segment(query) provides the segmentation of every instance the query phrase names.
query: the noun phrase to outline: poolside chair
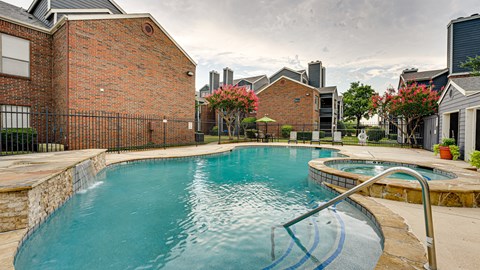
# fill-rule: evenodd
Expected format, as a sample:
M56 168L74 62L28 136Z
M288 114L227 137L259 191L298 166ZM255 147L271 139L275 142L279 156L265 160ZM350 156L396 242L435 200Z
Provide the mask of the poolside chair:
M260 140L262 143L265 139L265 134L263 132L259 131L257 134L256 132L255 135L258 143Z
M318 131L313 131L312 134L312 138L310 144L312 144L314 142L318 142L320 145L320 132Z
M334 145L336 143L340 143L343 147L342 135L340 131L335 131L337 132L334 132L333 136L332 145Z
M297 136L297 132L295 131L291 131L290 133L290 137L288 141L288 145L291 141L295 141L296 144L298 144Z

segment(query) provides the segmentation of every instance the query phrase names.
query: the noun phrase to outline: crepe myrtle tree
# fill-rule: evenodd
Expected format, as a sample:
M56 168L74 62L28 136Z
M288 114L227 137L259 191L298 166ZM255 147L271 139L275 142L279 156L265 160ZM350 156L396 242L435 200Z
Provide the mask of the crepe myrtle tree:
M404 85L397 91L392 88L388 89L381 97L378 93L372 96L372 105L371 114L380 114L384 119L388 119L390 123L397 127L397 128L407 139L407 144L412 144L412 138L415 144L417 144L415 133L421 122L422 118L436 113L438 110L438 103L439 97L438 92L432 90L434 87L433 83L429 86L423 84L412 83ZM404 119L405 123L404 125L400 124L395 120L399 118Z
M229 139L233 139L232 135L233 125L236 119L240 120L240 116L245 115L258 109L258 98L254 92L246 89L246 87L233 85L223 85L211 94L205 97L209 107L215 110L224 120L227 126Z

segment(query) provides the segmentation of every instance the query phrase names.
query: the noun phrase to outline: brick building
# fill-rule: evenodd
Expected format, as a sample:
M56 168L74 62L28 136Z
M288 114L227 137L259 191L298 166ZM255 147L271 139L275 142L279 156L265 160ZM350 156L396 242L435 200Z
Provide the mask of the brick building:
M191 58L150 14L126 14L114 1L108 0L69 1L61 0L34 0L28 11L0 1L0 34L2 65L0 69L0 103L3 111L40 112L49 111L64 114L75 112L97 112L103 115L124 114L148 116L152 119L173 118L193 121L194 111L195 75L196 63ZM135 126L135 131L127 127L123 128L122 136L139 136L145 128L154 133L149 135L149 143L155 143L155 130L163 126L156 121L144 122L141 127ZM72 135L80 123L64 119L57 123L58 129L63 131L65 138L61 143L68 146L71 136L85 136L85 134ZM176 132L177 140L191 141L194 131L186 121L185 127ZM5 113L2 117L2 128L12 127L7 125L7 121L20 117L14 113ZM42 129L34 120L27 119L22 125ZM88 136L95 140L100 140L100 135L92 132ZM70 145L70 149L88 147L80 144L75 146Z
M277 121L275 125L278 132L280 126L286 124L292 125L297 130L322 130L328 133L335 129L337 122L343 119L343 108L342 97L338 95L336 86L325 87L326 77L326 68L322 66L322 61L308 63L308 70L302 70L298 71L285 67L276 72L269 78L265 75L246 78L233 79L233 71L227 68L224 69L224 81L231 84L245 86L255 92L259 99L259 106L256 116L260 118L266 115ZM200 89L197 99L200 103L198 118L202 131L209 132L217 120L214 112L210 111L202 98L211 93L212 89L217 89L224 83L219 81L220 77L219 73L212 71L209 78L209 83Z

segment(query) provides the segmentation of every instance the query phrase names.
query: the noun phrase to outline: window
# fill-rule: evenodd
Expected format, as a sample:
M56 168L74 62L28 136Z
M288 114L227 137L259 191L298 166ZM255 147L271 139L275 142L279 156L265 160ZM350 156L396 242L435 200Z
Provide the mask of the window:
M25 77L30 77L30 42L27 40L4 34L0 34L0 42L1 46L0 55L1 55L0 72L1 73Z
M1 128L30 128L30 107L23 106L5 105L1 105L0 110Z

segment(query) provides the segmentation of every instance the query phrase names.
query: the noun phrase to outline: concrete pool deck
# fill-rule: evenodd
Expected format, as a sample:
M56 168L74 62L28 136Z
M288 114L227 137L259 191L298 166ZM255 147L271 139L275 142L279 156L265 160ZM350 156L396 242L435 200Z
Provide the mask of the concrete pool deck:
M438 264L440 269L480 269L480 263L477 254L480 254L480 225L480 208L458 208L434 207L433 210ZM392 158L393 154L395 159L411 163L419 162L424 163L430 163L452 168L456 170L462 170L470 167L468 163L461 161L444 161L436 157L430 152L418 149L405 149L382 147L346 146L333 146L323 143L320 147L339 149L342 153L354 158L366 158L372 159ZM242 143L240 144L211 144L195 147L195 146L172 148L139 152L107 153L106 158L106 165L128 161L155 158L168 158L203 155L228 151L238 146L257 146L266 145L287 146L287 143ZM45 158L41 154L0 157L0 193L3 188L10 190L15 189L15 183L11 181L22 175L35 175L36 171L29 167L25 167L23 173L3 170L13 164L27 164L35 160L44 162ZM421 240L426 239L423 225L423 214L420 210L410 211L416 209L420 209L421 205L374 199L401 216L411 226L410 230ZM18 245L27 231L25 228L0 234L0 269L13 269L13 259ZM67 152L48 153L56 157L58 162L62 162ZM25 187L25 179L19 179L18 183ZM48 170L44 167L36 173L44 173ZM297 144L296 146L310 147L310 145ZM480 186L480 177L477 183L471 183ZM58 166L54 161L51 166ZM9 179L7 183L4 179ZM394 269L402 269L398 267Z

